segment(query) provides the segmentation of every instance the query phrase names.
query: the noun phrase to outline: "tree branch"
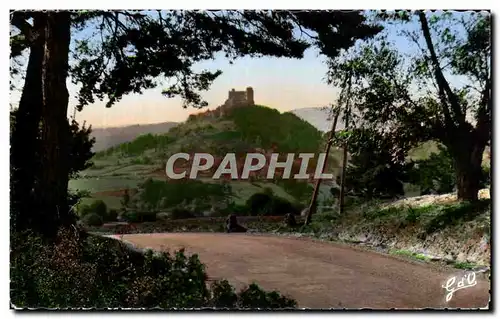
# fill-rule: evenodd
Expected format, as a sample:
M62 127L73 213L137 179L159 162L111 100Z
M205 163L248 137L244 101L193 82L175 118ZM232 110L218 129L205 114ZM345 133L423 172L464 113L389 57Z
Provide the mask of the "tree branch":
M436 81L437 81L439 88L439 94L442 101L445 114L448 113L447 117L451 115L448 109L448 104L445 97L448 96L449 103L454 114L454 117L457 121L460 126L465 124L465 114L462 110L459 102L457 97L451 89L449 84L444 76L441 68L439 63L437 55L433 45L427 20L423 11L419 11L418 15L421 23L422 29L427 46L430 54L430 58L435 70Z
M479 107L477 114L477 118L476 133L481 141L487 143L491 138L492 125L491 118L491 111L492 107L491 102L491 80L489 77L486 81L485 87L482 95L481 104Z
M26 20L26 16L23 12L17 11L12 13L12 17L10 21L11 24L20 30L24 37L30 44L33 43L37 35L34 31L33 33L33 28Z

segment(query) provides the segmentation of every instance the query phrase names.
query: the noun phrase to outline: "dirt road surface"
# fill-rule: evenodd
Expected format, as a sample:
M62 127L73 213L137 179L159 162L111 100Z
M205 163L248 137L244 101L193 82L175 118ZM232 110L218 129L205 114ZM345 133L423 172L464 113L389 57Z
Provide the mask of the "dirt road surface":
M456 276L459 281L466 272L460 270L442 269L419 263L406 261L395 257L342 245L306 239L236 234L183 233L171 234L141 234L125 235L123 239L139 247L168 250L177 250L184 247L187 254L196 253L207 267L207 273L211 279L227 279L239 289L254 281L266 290L277 290L296 299L300 308L397 308L402 309L425 308L481 308L488 307L490 282L478 275L477 285L456 291L449 302L445 301L446 291L442 287L450 277Z

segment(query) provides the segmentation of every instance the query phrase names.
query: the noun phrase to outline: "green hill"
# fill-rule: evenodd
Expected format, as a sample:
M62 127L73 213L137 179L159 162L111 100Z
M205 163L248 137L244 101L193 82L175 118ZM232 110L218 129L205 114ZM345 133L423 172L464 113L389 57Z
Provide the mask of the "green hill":
M132 141L118 145L96 154L93 160L95 165L81 174L82 178L70 181L70 188L88 191L92 196L84 200L85 203L97 199L103 199L109 207L119 209L121 205L119 199L123 194L122 189L145 189L145 181L153 179L167 183L164 164L170 155L180 152L192 153L203 152L222 157L230 152L242 155L257 149L279 153L318 153L323 151L323 133L307 122L292 113L282 113L266 106L250 106L234 109L225 117L221 118L199 115L190 117L189 120L174 127L164 134L148 134L140 136ZM230 197L225 199L218 198L215 200L243 204L252 195L270 188L275 195L293 202L307 202L312 187L304 182L289 181L273 184L268 181L230 181ZM329 167L338 167L339 153L334 151L329 162ZM199 178L199 182L211 184L219 184L222 182L208 178ZM154 208L155 203L148 203L148 209ZM183 187L194 187L198 190L199 184ZM188 195L184 201L191 201Z

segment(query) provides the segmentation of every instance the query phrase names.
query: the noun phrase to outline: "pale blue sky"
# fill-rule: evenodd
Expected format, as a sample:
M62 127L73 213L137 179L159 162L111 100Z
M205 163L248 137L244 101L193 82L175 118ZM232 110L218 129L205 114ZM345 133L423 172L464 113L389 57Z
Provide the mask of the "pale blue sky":
M202 95L209 103L209 109L213 109L224 102L230 89L243 90L248 86L253 86L255 94L255 103L272 107L282 111L287 111L299 108L310 107L321 107L333 103L337 97L337 89L327 85L324 80L327 69L323 59L313 48L305 52L304 59L266 58L244 58L237 60L231 66L222 56L215 60L201 63L195 68L219 69L223 71L222 75L213 83L210 90ZM111 108L104 108L105 101L86 106L83 111L77 114L77 120L86 122L96 127L154 123L169 121L179 122L184 120L191 114L200 111L192 108L184 109L179 98L169 99L161 95L162 87L147 91L142 95L132 95L126 96L118 103ZM396 27L388 26L389 40L394 42L400 51L407 52L413 47L405 38L398 36ZM72 115L75 99L76 87L68 81L71 99L68 114ZM18 98L18 94L13 94L13 103ZM417 28L416 24L410 28Z

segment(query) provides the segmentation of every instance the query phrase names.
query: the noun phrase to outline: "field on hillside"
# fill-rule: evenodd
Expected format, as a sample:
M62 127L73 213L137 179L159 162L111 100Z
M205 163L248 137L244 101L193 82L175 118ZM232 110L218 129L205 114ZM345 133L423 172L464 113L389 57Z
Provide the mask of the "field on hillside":
M295 153L308 152L319 153L323 147L323 134L314 127L291 113L280 114L277 110L259 106L236 109L227 117L218 119L210 118L195 118L170 129L167 133L155 135L147 134L130 141L97 153L93 158L94 165L80 174L80 178L70 181L69 189L89 192L90 196L81 201L81 205L87 205L96 200L103 200L108 208L120 209L125 190L139 190L147 180L156 181L155 187L168 187L160 183L169 183L165 171L165 164L168 157L175 153L182 152L190 153L199 152L206 152L222 158L227 153L233 152L245 155L249 152L275 152L282 153L291 152ZM217 187L228 183L231 192L224 198L219 198L215 201L231 203L238 206L243 206L251 196L257 193L268 192L291 203L306 204L308 200L307 195L300 199L291 194L297 194L290 185L286 186L266 180L230 180L226 182L212 179L209 173L207 177L198 177L197 182ZM328 164L329 170L338 173L341 151L333 148ZM153 200L149 203L138 203L141 210L148 209L158 210L159 201ZM320 193L321 200L329 194L329 187L323 186ZM206 201L217 206L213 198ZM238 160L238 167L243 165L242 160ZM165 192L159 189L152 192ZM143 195L138 201L145 200ZM311 183L308 190L312 191Z
M93 158L94 165L80 174L80 179L70 180L69 189L89 192L90 196L82 199L81 205L88 205L97 200L102 200L109 209L123 210L122 200L126 190L139 194L131 196L131 210L163 212L178 208L198 211L199 216L203 210L204 217L210 211L214 212L230 206L237 211L237 207L243 207L252 196L259 193L270 193L301 208L308 204L314 183L301 181L294 185L255 178L246 180L211 179L211 172L188 185L176 185L166 177L165 164L170 155L180 152L189 153L202 152L214 154L217 164L227 152L245 155L249 152L280 153L322 152L324 147L324 134L310 124L291 113L280 114L277 110L260 106L236 109L225 118L217 118L197 116L172 128L165 134L148 134L142 135L133 140L97 153ZM410 160L422 160L439 151L437 143L427 142L412 150L409 155ZM339 176L342 151L333 146L328 162L327 171ZM332 198L329 185L323 183L318 197L319 205L331 205ZM404 189L406 197L421 195L419 187L406 183ZM244 158L237 157L237 166L242 168ZM203 194L210 190L211 195ZM178 200L170 199L177 195ZM184 168L190 167L188 162ZM182 191L177 190L182 186Z

